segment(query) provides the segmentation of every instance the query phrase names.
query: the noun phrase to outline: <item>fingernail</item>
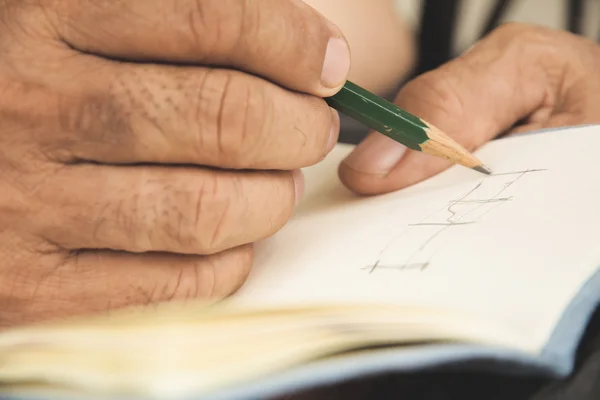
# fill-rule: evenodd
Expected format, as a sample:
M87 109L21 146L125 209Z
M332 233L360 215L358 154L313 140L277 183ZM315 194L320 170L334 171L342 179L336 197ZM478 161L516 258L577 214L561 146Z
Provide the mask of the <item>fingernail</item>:
M334 37L329 40L326 51L324 61L321 77L322 84L330 88L334 88L339 86L344 83L349 72L351 60L350 59L350 53L348 45L344 39Z
M330 107L333 116L329 134L329 138L327 146L326 154L332 151L336 144L338 140L340 128L340 118L338 112Z
M375 133L368 136L344 161L347 166L357 171L369 174L385 175L400 161L406 150L405 146L379 133Z
M304 193L304 177L303 172L299 169L297 169L292 171L292 177L294 182L295 192L295 204L298 205L302 198Z

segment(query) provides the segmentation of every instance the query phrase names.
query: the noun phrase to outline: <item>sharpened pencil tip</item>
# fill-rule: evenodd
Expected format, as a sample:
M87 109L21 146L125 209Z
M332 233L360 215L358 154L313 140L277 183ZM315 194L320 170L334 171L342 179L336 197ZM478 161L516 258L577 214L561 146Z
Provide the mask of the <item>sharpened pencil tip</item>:
M477 171L484 174L490 175L493 172L488 167L484 165L480 165L480 166L473 167L473 170Z

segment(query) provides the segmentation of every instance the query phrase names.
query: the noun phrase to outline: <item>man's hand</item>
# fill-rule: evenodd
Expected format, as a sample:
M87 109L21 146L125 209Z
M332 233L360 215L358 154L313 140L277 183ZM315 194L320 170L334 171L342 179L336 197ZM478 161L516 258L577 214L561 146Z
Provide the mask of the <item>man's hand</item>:
M441 129L471 151L504 132L516 133L544 128L581 124L600 123L600 47L594 43L566 32L518 24L508 24L499 28L465 54L435 70L422 75L406 85L397 96L397 104ZM376 133L368 136L340 166L340 178L350 189L362 194L378 194L400 189L428 178L450 166L445 160L410 150L380 134Z
M321 98L335 93L343 84L349 69L349 48L339 29L300 0L186 0L56 0L52 1L5 0L0 2L0 325L6 325L163 300L190 298L221 298L236 290L244 280L252 264L252 244L278 231L291 215L304 183L298 169L320 161L337 142L339 119Z

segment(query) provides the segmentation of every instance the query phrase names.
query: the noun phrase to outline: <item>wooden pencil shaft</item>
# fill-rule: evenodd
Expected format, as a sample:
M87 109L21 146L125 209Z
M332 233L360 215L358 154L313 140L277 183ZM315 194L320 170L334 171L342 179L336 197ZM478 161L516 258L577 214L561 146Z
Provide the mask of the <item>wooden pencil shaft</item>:
M392 103L373 94L351 82L347 81L341 90L335 95L325 99L329 106L364 124L368 127L402 144L411 149L446 159L450 161L481 172L490 174L490 170L464 148L437 128L429 124Z
M421 144L429 140L427 132L429 127L422 120L400 108L394 104L380 97L375 95L351 82L347 81L343 88L334 96L324 99L333 108L362 123L368 127L414 150L421 151Z

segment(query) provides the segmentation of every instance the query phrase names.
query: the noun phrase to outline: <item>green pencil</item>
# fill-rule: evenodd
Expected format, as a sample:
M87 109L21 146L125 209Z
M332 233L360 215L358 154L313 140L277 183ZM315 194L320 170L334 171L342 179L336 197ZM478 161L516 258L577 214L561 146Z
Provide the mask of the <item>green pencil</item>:
M411 114L392 103L366 90L351 82L347 81L343 88L336 94L325 99L329 106L362 123L368 127L412 149L443 158L485 174L490 174L491 170L484 165L464 148L434 126Z

